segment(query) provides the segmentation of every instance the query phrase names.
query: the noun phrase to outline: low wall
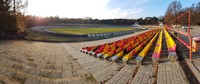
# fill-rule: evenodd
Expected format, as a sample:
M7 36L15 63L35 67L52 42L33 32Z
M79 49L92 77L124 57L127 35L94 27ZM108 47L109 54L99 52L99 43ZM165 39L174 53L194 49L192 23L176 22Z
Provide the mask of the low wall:
M128 31L116 32L106 33L92 34L87 34L86 37L91 38L97 37L101 37L114 36L124 35L134 33L136 31L134 30L130 30L132 31Z

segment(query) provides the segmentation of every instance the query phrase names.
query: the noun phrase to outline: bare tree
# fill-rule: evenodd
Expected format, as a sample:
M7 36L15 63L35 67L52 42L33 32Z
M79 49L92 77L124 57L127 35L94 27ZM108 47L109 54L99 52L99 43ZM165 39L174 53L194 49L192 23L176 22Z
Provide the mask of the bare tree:
M18 29L17 33L20 33L25 32L27 23L27 19L25 15L24 16L27 7L28 5L28 0L13 0L14 5L13 3L14 7L13 8L15 9L13 9L15 13L14 14L16 22L16 28Z
M181 10L182 6L180 2L176 1L172 1L174 2L170 3L165 14L165 21L166 23L170 23L170 21L178 15Z
M5 36L5 34L9 35L12 34L10 35L18 34L25 31L26 26L24 25L26 25L26 21L27 21L23 13L23 12L27 6L28 4L27 0L0 0L0 37L3 36Z

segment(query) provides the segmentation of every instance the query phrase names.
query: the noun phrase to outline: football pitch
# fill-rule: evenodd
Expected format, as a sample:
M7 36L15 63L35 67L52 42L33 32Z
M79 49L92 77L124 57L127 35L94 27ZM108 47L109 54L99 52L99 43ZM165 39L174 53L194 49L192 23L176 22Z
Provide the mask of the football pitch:
M101 33L116 32L126 31L135 30L135 28L49 28L48 30L56 33L69 34L78 34L79 35L86 34Z

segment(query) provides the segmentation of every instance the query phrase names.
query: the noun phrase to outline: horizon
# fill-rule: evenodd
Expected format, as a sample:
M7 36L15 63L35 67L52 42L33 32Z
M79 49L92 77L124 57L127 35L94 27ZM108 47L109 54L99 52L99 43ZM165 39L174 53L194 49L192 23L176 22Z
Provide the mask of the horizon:
M155 17L164 16L166 10L168 6L173 0L128 0L124 2L123 0L61 0L57 1L53 0L29 0L28 4L29 4L27 8L26 15L32 15L36 16L43 17L57 16L63 18L83 18L90 17L93 19L135 19L149 17ZM181 2L183 8L192 6L193 3L197 3L199 1L197 0L176 0ZM49 2L48 3L48 4L45 3Z

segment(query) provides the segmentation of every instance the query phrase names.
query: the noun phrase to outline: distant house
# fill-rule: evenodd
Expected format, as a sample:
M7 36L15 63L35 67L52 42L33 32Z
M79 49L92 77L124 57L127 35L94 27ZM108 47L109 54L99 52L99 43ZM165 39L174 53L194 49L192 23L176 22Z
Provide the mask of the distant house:
M142 26L138 24L138 22L136 22L131 26L135 27Z
M175 28L180 28L182 26L178 25L173 25L170 27Z
M160 21L159 26L163 26L163 22L161 22Z

